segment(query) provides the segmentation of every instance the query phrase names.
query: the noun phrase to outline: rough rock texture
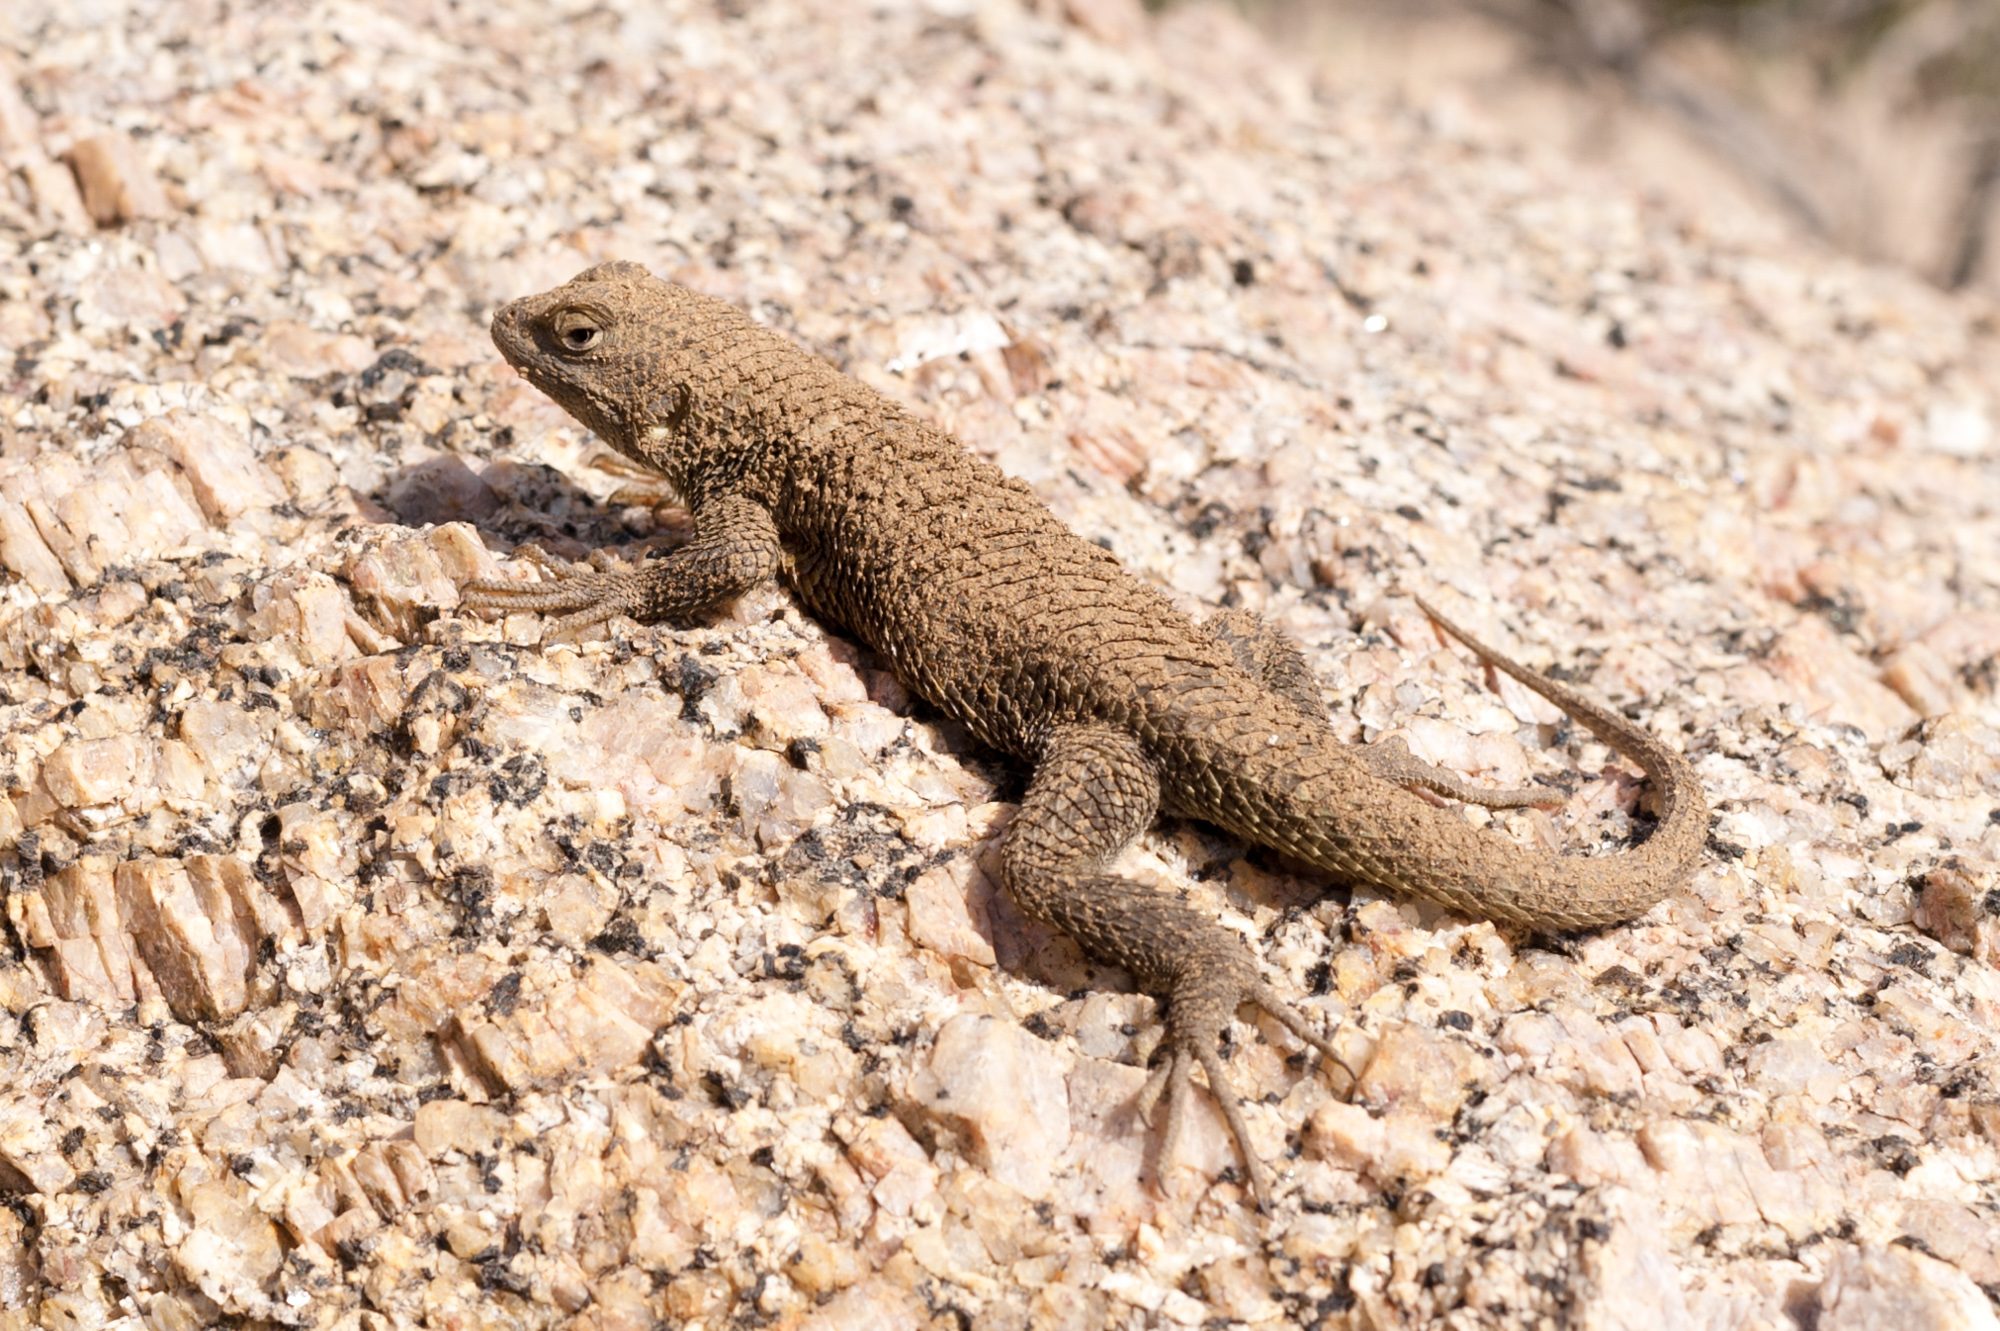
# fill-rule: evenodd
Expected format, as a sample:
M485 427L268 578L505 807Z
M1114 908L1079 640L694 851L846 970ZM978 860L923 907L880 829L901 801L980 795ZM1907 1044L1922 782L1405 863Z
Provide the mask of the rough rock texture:
M2000 1260L2000 315L1877 272L1672 213L1467 123L1311 86L1215 10L1146 25L1118 4L479 5L397 5L8 7L0 22L0 759L0 1326L406 1325L1149 1326L1993 1326ZM1631 926L1552 944L1324 883L1185 826L1149 839L1128 863L1248 930L1272 979L1340 1031L1360 1082L1292 1060L1282 1032L1244 1023L1230 1066L1282 1176L1274 1215L1251 1212L1214 1114L1163 1150L1129 1121L1151 1009L998 894L992 858L1018 779L909 703L877 664L762 592L715 624L542 649L533 622L456 618L456 588L518 542L663 548L685 527L497 360L482 326L493 304L622 256L735 300L941 422L1194 608L1240 603L1277 618L1308 643L1337 726L1498 783L1567 778L1568 808L1495 820L1529 845L1614 845L1631 830L1635 780L1526 693L1484 677L1389 592L1448 586L1492 607L1480 628L1683 736L1716 805L1712 859L1690 889Z

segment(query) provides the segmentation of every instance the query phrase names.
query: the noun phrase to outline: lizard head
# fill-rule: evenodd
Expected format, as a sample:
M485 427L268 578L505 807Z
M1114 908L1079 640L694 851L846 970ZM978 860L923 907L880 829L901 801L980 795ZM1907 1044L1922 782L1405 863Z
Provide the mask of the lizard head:
M707 307L728 311L731 307L657 278L636 262L618 261L592 266L561 286L507 303L494 316L490 332L497 348L516 370L612 447L647 462L645 443L686 410L687 385L704 352L690 330L715 323L716 314Z

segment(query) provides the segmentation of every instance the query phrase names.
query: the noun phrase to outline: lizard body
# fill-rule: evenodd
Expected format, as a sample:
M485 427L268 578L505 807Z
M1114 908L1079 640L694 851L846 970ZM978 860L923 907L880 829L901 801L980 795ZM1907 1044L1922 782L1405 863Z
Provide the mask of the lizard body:
M1325 1053L1332 1047L1261 979L1243 939L1194 907L1107 870L1108 863L1162 813L1197 818L1349 881L1426 896L1462 912L1550 932L1630 919L1686 880L1700 855L1708 818L1698 781L1684 757L1616 714L1481 644L1428 608L1434 619L1491 663L1555 703L1645 770L1661 789L1660 822L1644 844L1612 857L1543 856L1524 849L1411 792L1411 785L1497 807L1547 802L1549 790L1488 790L1416 761L1399 743L1347 746L1334 738L1299 647L1253 615L1232 611L1198 627L1103 549L1071 533L1024 485L971 455L949 436L726 304L655 278L635 263L609 263L500 309L492 324L495 343L514 367L622 454L661 473L691 509L696 531L689 543L640 568L584 570L543 559L545 582L472 584L467 607L563 613L566 632L624 613L641 620L693 615L780 575L808 612L869 644L913 692L962 722L983 742L1029 763L1034 771L1002 857L1005 886L1025 912L1067 932L1093 957L1122 966L1167 1006L1163 1061L1141 1102L1168 1091L1168 1136L1197 1064L1235 1133L1260 1201L1270 1192L1216 1049L1239 1004L1254 1002Z

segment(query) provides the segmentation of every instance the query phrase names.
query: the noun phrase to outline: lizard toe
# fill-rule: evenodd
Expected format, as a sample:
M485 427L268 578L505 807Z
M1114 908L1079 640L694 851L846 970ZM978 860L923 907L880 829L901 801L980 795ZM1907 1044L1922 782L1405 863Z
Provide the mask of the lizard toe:
M1350 1084L1359 1081L1359 1073L1334 1044L1331 1037L1317 1032L1302 1014L1272 987L1260 981L1250 990L1248 1000L1271 1016L1293 1034L1347 1074Z
M531 565L541 572L549 580L560 580L576 576L582 571L582 566L575 562L555 555L536 543L528 542L517 547L513 554L516 559Z
M641 605L639 598L614 593L592 599L573 611L547 623L544 629L543 642L573 641L586 631L596 627L622 614L636 618Z
M482 581L468 584L461 590L460 605L467 609L541 613L578 611L619 599L614 578L600 576L528 583L518 582Z
M524 544L515 551L516 557L540 571L537 582L487 579L471 582L461 589L460 606L466 610L560 614L545 630L544 641L564 640L622 613L636 616L646 603L642 582L625 563L596 550L587 564L560 559L534 544Z
M1271 1202L1271 1177L1250 1137L1248 1124L1242 1114L1242 1101L1228 1077L1214 1042L1197 1045L1193 1052L1207 1075L1210 1093L1225 1118L1244 1162L1253 1195L1260 1210L1268 1210ZM1173 1116L1170 1106L1170 1123Z
M1170 1051L1167 1056L1154 1063L1148 1079L1134 1100L1134 1113L1141 1122L1151 1125L1158 1103L1171 1086L1176 1093L1186 1083L1187 1071L1180 1056Z

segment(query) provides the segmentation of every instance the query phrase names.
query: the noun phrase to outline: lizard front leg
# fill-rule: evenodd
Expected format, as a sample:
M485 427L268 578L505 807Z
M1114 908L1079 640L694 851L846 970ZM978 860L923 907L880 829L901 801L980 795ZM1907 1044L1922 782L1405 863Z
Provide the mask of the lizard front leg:
M1239 665L1260 680L1266 688L1294 703L1311 718L1322 721L1324 712L1319 685L1299 644L1270 621L1251 611L1232 608L1207 619L1204 627L1234 655ZM1379 778L1398 785L1419 787L1444 797L1493 809L1502 809L1562 803L1563 792L1545 787L1486 787L1417 758L1399 736L1354 748Z
M694 511L695 536L661 559L641 565L620 567L582 566L555 560L532 546L521 552L542 567L546 579L540 582L482 581L467 584L460 596L463 609L562 613L550 628L551 636L569 636L621 613L642 621L685 618L718 606L773 577L783 553L779 535L767 509L743 495L720 495L705 502Z
M1025 913L1065 931L1092 957L1129 969L1143 989L1166 1002L1166 1030L1159 1052L1164 1062L1141 1096L1141 1113L1148 1114L1164 1089L1168 1097L1166 1141L1175 1141L1192 1070L1199 1063L1243 1155L1254 1194L1261 1206L1270 1199L1270 1177L1252 1142L1217 1048L1223 1029L1245 1001L1263 1008L1308 1043L1340 1062L1332 1046L1259 977L1252 955L1240 937L1179 901L1103 868L1155 820L1160 798L1160 780L1136 738L1107 725L1072 725L1051 736L1015 819L1002 858L1004 884Z

